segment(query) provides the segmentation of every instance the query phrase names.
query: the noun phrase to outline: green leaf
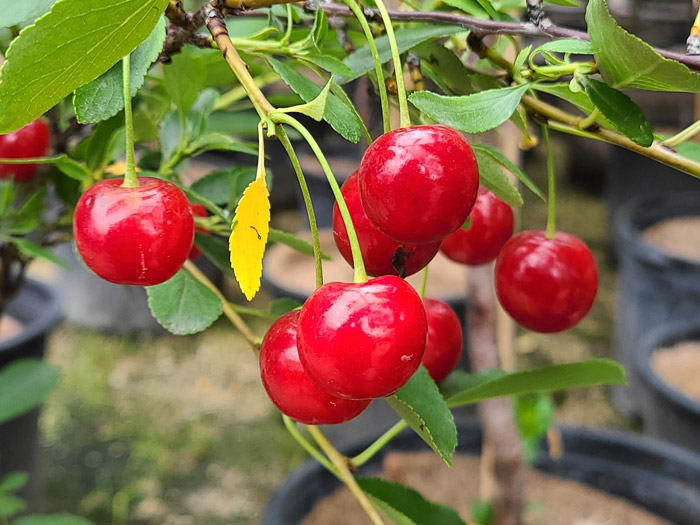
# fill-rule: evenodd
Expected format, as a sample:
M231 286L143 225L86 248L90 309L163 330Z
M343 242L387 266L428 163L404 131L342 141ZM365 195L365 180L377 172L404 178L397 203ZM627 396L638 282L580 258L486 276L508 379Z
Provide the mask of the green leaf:
M318 66L319 66L332 74L340 77L352 75L352 70L340 60L330 55L324 55L315 53L299 57ZM321 10L316 11L321 13Z
M675 148L678 154L687 158L700 162L700 144L696 143L692 141L687 141L676 146Z
M514 63L514 71L520 71L525 63L532 50L532 45L528 45L528 46L522 49L518 54Z
M487 19L489 18L489 14L481 5L478 1L474 0L445 0L444 3L450 6L460 10L470 15L481 18Z
M206 258L225 274L231 277L235 277L230 262L230 254L228 244L223 240L212 235L195 232L195 244L202 252Z
M18 513L25 511L27 507L25 501L18 497L11 494L4 493L0 493L0 517L6 518Z
M0 0L0 27L9 27L22 25L23 23L34 20L47 12L56 0Z
M324 114L324 120L342 136L350 142L357 143L361 136L360 127L350 109L339 99L334 95L329 95ZM287 63L268 57L269 63L287 85L306 102L310 102L320 95L323 89L297 71Z
M313 245L310 243L293 234L282 231L274 228L270 228L268 239L268 242L277 242L288 246L304 254L312 256L314 255L313 250ZM331 260L330 256L322 252L320 257L324 260Z
M490 502L486 500L475 500L472 504L471 511L471 515L475 525L493 525L493 508Z
M544 201L547 201L541 190L532 180L527 174L501 152L494 148L485 144L476 143L472 143L472 150L479 151L491 157L499 164L516 176L530 191Z
M314 24L311 32L314 45L319 49L321 48L328 34L328 21L326 13L321 9L317 9L314 18Z
M215 171L206 175L192 184L191 189L212 202L218 205L232 205L233 208L242 194L242 190L238 192L239 187L245 188L248 184L254 180L256 173L256 168L251 166L237 166L233 168Z
M10 420L40 405L59 382L59 367L38 359L22 359L13 362L0 370L0 423Z
M182 52L174 56L171 63L163 67L164 85L168 94L178 109L181 115L186 115L192 107L204 85L206 73L206 68L202 58L186 52Z
M257 148L248 143L244 143L225 134L217 132L208 132L198 137L190 143L188 150L192 156L197 156L209 151L226 151L243 153L257 156L258 152Z
M123 67L120 60L110 69L99 77L76 90L73 99L76 115L79 122L84 123L95 123L109 118L115 115L124 108L123 81ZM161 17L149 37L145 40L131 53L130 72L130 88L131 96L134 97L145 81L145 76L152 63L157 59L162 49L166 34L166 27L165 18Z
M396 483L376 478L358 477L357 482L362 489L392 521L398 525L465 525L464 521L460 518L458 513L452 508L426 500L422 495L412 488Z
M550 52L589 55L594 54L594 46L588 41L570 38L572 39L563 39L550 41L538 47L534 52L537 53L545 51Z
M537 445L540 439L545 435L553 420L554 410L554 404L548 395L539 393L526 395L516 396L514 402L515 419L519 434L524 443L525 447L526 459L531 462L536 458Z
M414 51L420 58L423 71L431 80L435 81L441 89L447 93L457 94L461 95L473 93L475 91L472 80L472 75L465 67L463 63L453 51L446 48L437 42L433 41L429 41L415 47Z
M362 118L359 114L352 101L350 98L341 86L331 79L331 92L340 99L351 112L360 129L360 133L369 145L374 141L366 126ZM290 129L287 132L291 140L292 136L288 132L296 130Z
M474 153L478 162L480 183L495 194L502 201L511 206L519 206L523 204L522 196L519 191L501 169L500 165L491 154L491 152L485 152L485 150L475 148Z
M564 83L548 84L550 83L532 84L535 90L544 92L565 100L576 107L588 116L596 107L591 101L587 94L583 91L574 92L570 89L569 84ZM598 123L607 128L613 128L612 124L602 115L598 119Z
M605 0L590 0L587 7L586 18L590 38L595 51L596 62L604 80L613 87L620 89L626 87L657 91L688 92L700 92L700 74L692 72L687 66L661 56L648 44L619 26L611 15Z
M19 518L15 521L13 525L94 525L93 522L81 517L67 514L53 514L55 515L27 516Z
M177 274L167 281L158 285L146 287L148 298L148 303L152 313L158 322L170 332L179 335L185 335L197 333L203 331L219 318L223 311L222 303L215 293L197 280L188 271L180 270Z
M60 155L56 160L55 165L62 173L71 178L82 182L90 176L90 171L82 164L64 155Z
M457 443L457 433L453 417L437 387L425 369L422 365L411 379L394 395L386 398L388 403L408 424L444 460L447 465L451 467L451 458Z
M466 31L462 26L430 25L424 25L395 30L396 41L399 53L403 53L424 42ZM343 62L353 71L352 75L336 80L341 84L347 83L373 70L375 66L369 46L365 45L354 53L345 58ZM380 62L385 63L391 60L391 51L387 37L385 35L375 39Z
M302 306L302 303L296 300L291 298L284 297L273 300L268 306L268 310L271 314L279 316L294 310Z
M463 391L505 375L508 372L498 369L486 369L473 373L469 373L463 370L455 370L439 385L441 392L446 399Z
M637 105L625 94L609 86L605 83L582 74L577 80L584 88L590 99L616 130L623 134L642 147L648 147L652 145L654 139L652 126Z
M442 96L427 91L415 92L408 97L411 103L433 120L468 133L480 133L495 128L510 118L529 86L525 84L511 87L488 90L465 96Z
M0 481L0 492L16 492L24 487L28 481L29 476L26 472L18 471L7 473Z
M506 373L489 381L485 381L452 396L447 399L448 406L454 407L471 404L491 398L587 387L598 385L626 384L625 372L623 367L614 361L606 359L593 359L586 361L572 363L546 366L536 369L510 373Z
M85 161L89 170L95 170L106 162L106 157L110 140L117 130L123 127L123 119L117 116L98 123L94 128L91 136L88 140Z
M48 260L61 267L67 270L70 270L68 263L49 249L40 246L24 238L8 237L5 239L17 246L21 252L30 257L37 258L42 258Z
M581 4L579 0L544 0L545 2L546 3L564 6L569 7L577 7Z
M105 72L124 56L132 51L150 34L167 4L167 0L61 0L54 5L49 13L37 20L36 24L25 28L12 43L6 55L6 60L0 73L0 133L6 133L17 129L39 117L76 89ZM56 51L60 42L60 52Z
M294 112L304 114L317 121L322 121L327 104L329 94L332 83L332 79L329 80L319 94L312 100L304 104L278 109L277 111L285 113L292 113Z

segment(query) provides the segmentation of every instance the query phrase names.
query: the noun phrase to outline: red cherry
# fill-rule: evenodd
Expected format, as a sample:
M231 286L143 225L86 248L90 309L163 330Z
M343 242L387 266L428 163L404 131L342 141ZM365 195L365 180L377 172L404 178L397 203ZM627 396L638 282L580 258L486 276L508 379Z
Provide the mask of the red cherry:
M363 156L359 170L359 188L363 206L369 218L376 227L391 238L401 242L422 243L440 241L461 227L466 220L476 199L479 182L478 166L471 148L463 136L454 129L440 125L405 127L385 134L372 143Z
M349 400L332 396L324 391L311 379L302 366L297 347L297 328L300 311L294 311L283 315L274 322L264 337L260 350L260 367L263 385L273 403L285 414L291 418L302 423L314 425L343 423L357 416L370 404L371 400Z
M442 301L429 298L424 299L428 325L428 333L425 353L422 360L423 364L435 382L440 382L445 379L456 366L459 360L463 347L462 330L459 318L449 305Z
M162 283L172 277L184 263L192 247L194 226L191 206L183 192L174 184L157 178L138 177L139 186L135 188L121 187L122 179L110 179L97 182L82 195L75 209L73 230L77 248L87 266L99 276L112 283L144 286Z
M358 187L357 170L346 180L341 189L356 231L362 255L367 273L372 276L387 275L397 275L404 277L416 273L426 266L436 255L440 247L440 242L425 244L415 244L399 243L391 239L378 230L370 221L361 204ZM333 230L335 242L341 254L349 264L353 266L351 248L346 229L339 208L336 202L333 212Z
M497 259L495 270L496 289L499 300L504 308L519 324L536 331L549 333L565 330L577 324L589 311L594 301L598 284L598 275L595 260L590 250L580 239L567 233L557 232L554 239L547 239L544 231L525 231L515 236L504 245Z
M45 156L50 146L50 134L48 126L41 120L35 120L16 131L0 136L0 158L10 158L14 159L40 157ZM34 164L0 164L0 179L6 179L13 178L15 182L26 182L32 179L36 173L38 166Z
M301 361L310 377L325 391L335 396L352 399L367 399L392 395L407 382L419 367L426 345L427 325L425 309L419 296L409 284L395 276L383 276L360 284L332 282L317 289L306 302L301 311L298 330L298 342Z
M193 215L200 217L207 217L208 213L204 205L198 204L191 204L192 211ZM188 257L189 260L194 261L198 259L201 255L201 250L197 246L193 244ZM195 232L207 234L207 229L200 227L195 227Z
M502 247L512 235L514 219L512 209L488 190L480 188L476 202L470 214L470 224L467 230L460 228L442 242L441 249L446 256L457 262L468 265L479 265L487 263L495 259Z

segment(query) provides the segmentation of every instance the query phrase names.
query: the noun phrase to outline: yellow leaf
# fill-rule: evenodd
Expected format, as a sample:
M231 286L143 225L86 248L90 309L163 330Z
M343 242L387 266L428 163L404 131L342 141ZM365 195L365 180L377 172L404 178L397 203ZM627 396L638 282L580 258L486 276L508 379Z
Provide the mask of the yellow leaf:
M270 211L269 193L264 177L259 177L246 188L236 208L230 239L231 262L234 273L243 293L250 302L259 289L262 271L262 260L269 233Z

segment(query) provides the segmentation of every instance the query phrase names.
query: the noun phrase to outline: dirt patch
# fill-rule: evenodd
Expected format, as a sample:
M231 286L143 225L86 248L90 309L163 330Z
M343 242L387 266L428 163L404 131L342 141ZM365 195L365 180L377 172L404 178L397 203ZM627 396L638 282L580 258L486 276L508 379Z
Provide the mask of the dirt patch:
M526 507L524 523L543 525L661 525L667 522L625 501L578 483L544 475L528 469L525 480L526 494ZM453 458L453 468L447 468L437 456L431 452L393 453L386 456L381 477L413 487L430 500L451 506L456 509L466 521L469 517L469 508L478 495L479 461L477 457L460 455ZM347 490L341 489L315 507L304 525L360 525L368 522L356 502Z
M679 258L686 259L700 263L700 217L681 217L660 222L648 228L643 232L642 237L645 242L652 245L661 250Z
M656 374L675 389L680 391L690 398L700 401L700 384L697 379L700 375L700 342L683 342L671 347L657 350L652 354L651 365Z
M9 315L5 314L5 315L0 316L0 341L7 339L16 335L21 332L22 328L22 324L18 320L13 317Z

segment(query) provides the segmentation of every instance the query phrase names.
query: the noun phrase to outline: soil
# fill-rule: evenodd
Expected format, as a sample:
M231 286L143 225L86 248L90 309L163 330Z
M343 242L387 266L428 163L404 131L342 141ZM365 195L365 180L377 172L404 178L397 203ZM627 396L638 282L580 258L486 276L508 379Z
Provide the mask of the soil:
M22 330L22 324L16 319L9 315L5 314L5 315L0 316L0 341L7 339L16 335Z
M700 401L700 384L697 379L700 375L700 342L681 342L672 347L657 350L652 354L651 365L656 374L675 389L680 391L690 398Z
M541 474L533 470L528 470L525 478L526 496L525 524L548 525L660 525L669 523L623 500L575 482ZM381 477L413 487L429 500L451 506L459 512L463 519L468 520L471 503L478 497L478 484L479 462L478 457L461 455L453 457L453 468L447 468L437 456L431 452L391 453L386 456ZM346 489L341 489L315 507L303 525L360 525L368 522L358 504Z
M278 285L299 294L310 295L315 289L314 258L283 245L278 244L268 250L265 260L265 276ZM466 295L467 273L463 266L453 262L439 253L431 263L426 293L428 296L441 298ZM340 281L345 282L353 282L353 270L337 250L330 230L319 231L321 250L330 256L332 260L323 262L324 282ZM421 276L420 272L407 279L417 290L420 286ZM310 235L304 236L300 235L310 241Z
M670 254L683 259L686 259L700 263L700 217L682 217L659 222L648 228L643 232L642 237L644 241Z

